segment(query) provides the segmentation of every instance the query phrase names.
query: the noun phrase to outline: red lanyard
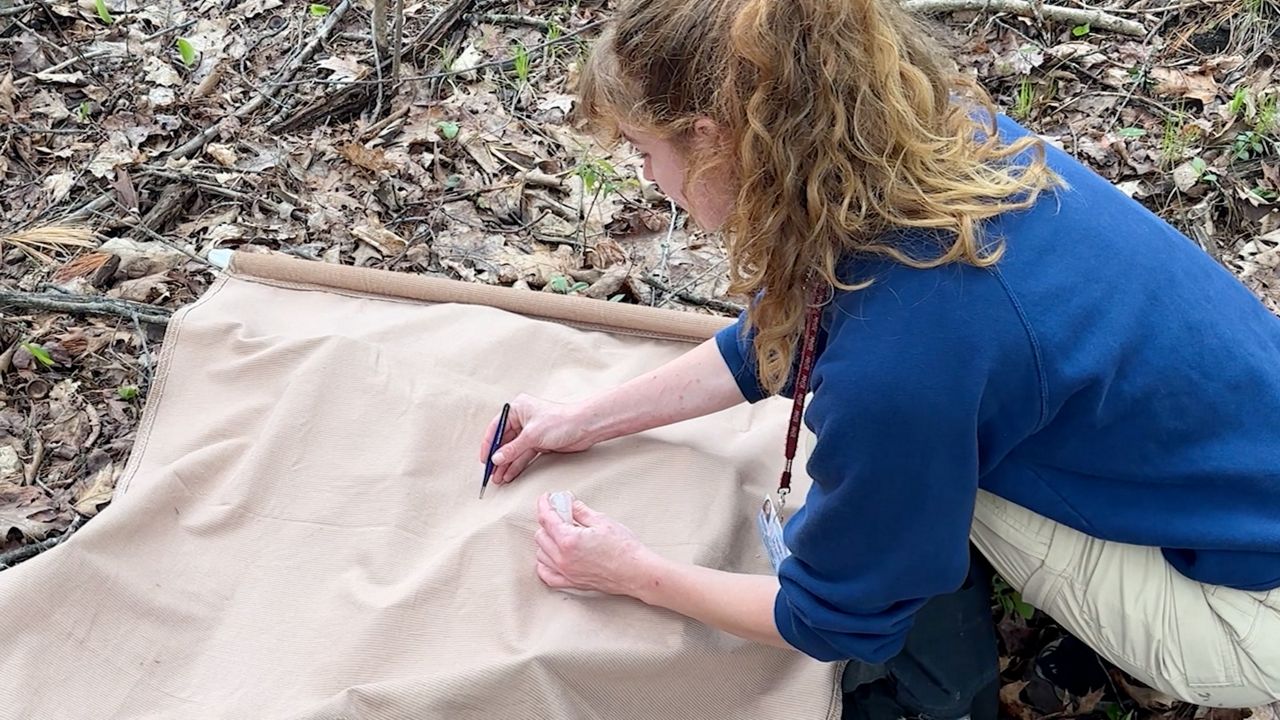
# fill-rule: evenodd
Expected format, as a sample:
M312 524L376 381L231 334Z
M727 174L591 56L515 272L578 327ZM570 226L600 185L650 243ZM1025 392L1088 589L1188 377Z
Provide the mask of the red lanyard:
M785 447L785 466L781 476L777 493L779 498L779 513L785 505L786 497L790 492L793 464L797 449L803 418L806 396L808 394L812 372L815 361L817 338L823 306L826 299L823 285L815 284L806 312L800 351L800 360L793 388L793 404Z

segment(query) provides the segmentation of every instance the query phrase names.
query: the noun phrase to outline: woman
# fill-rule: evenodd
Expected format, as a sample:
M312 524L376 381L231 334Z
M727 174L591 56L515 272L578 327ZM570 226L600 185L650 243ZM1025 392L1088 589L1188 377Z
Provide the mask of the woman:
M970 571L969 539L1003 578L1107 659L1160 690L1193 703L1248 707L1280 699L1280 323L1244 287L1183 236L1093 173L993 111L981 90L941 59L934 43L894 0L625 0L582 73L580 106L597 134L627 138L645 156L645 172L702 226L726 231L733 293L757 297L738 324L668 365L597 397L565 405L524 396L515 402L494 482L511 482L540 453L581 451L601 441L794 390L804 354L807 308L817 308L807 425L817 437L808 465L813 487L784 532L791 553L775 577L741 575L671 563L641 545L622 525L578 503L575 525L560 522L544 498L540 503L536 571L545 584L629 595L754 641L797 649L821 660L885 661L898 655L922 606L961 587Z

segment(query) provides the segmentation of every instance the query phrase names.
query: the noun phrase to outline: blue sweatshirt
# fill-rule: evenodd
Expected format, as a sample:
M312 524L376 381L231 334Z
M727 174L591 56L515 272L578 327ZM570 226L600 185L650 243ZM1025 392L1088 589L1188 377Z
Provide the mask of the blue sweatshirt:
M1182 574L1201 582L1253 590L1280 587L1280 322L1234 277L1180 233L1066 154L1049 147L1048 163L1069 185L1021 212L1003 214L988 224L988 237L1004 239L1007 253L993 270L955 265L924 271L882 261L851 262L847 279L875 278L869 289L838 294L824 312L806 422L817 438L807 468L813 482L804 507L790 519L783 534L793 555L780 566L774 621L788 643L819 660L883 661L900 651L914 614L928 598L960 588L967 572L969 528L979 487L1097 538L1162 548L1166 560ZM748 401L762 400L750 337L740 322L718 335L718 346ZM1028 133L1003 116L998 126L1006 142Z

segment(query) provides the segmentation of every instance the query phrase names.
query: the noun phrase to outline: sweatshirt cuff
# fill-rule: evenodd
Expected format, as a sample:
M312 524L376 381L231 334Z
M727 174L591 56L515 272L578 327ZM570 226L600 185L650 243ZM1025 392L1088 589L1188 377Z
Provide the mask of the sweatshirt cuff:
M721 329L715 336L717 345L722 357L745 399L750 403L757 403L767 397L760 387L753 359L748 358L743 352L742 345L750 343L741 337L742 325L740 321Z

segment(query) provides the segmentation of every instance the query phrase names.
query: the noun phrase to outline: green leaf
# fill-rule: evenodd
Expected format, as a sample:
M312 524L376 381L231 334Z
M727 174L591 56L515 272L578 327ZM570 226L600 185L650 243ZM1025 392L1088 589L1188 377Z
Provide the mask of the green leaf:
M584 282L579 282L575 283L570 287L569 292L573 293L580 292L587 289L591 284Z
M55 363L50 354L40 345L28 342L24 342L21 346L39 362L46 367L52 367Z
M1203 175L1207 168L1206 162L1200 157L1192 158L1190 165L1192 169L1196 171L1197 175Z
M452 174L447 176L444 183L446 188L452 189L461 185L462 181L462 177L456 174Z
M1022 616L1025 619L1030 620L1033 616L1035 612L1035 608L1019 598L1014 599L1014 606L1018 614Z
M619 302L624 301L625 295L620 293L613 296L608 299L609 302Z
M456 122L448 121L441 121L437 123L437 127L440 131L441 135L447 140L452 140L456 138L459 132L459 127Z
M179 37L176 41L177 47L184 65L190 68L195 64L197 57L196 50L189 40Z
M1072 35L1075 37L1082 37L1087 35L1091 32L1091 28L1090 24L1087 23L1075 26L1072 30Z
M1144 137L1147 133L1146 129L1139 127L1127 127L1119 130L1118 133L1121 137L1132 139Z
M95 7L98 15L103 22L108 25L112 25L115 21L108 9L104 0L95 0Z
M87 99L79 104L77 112L78 116L81 121L88 121L91 111L89 101Z
M137 386L127 385L126 386L122 386L117 389L117 394L122 400L131 401L138 397L138 390Z
M570 285L568 279L561 275L555 275L550 280L549 285L552 291L562 294L567 294L570 288Z
M327 16L331 11L331 7L328 5L317 3L313 3L309 5L309 12L313 17L320 18Z

